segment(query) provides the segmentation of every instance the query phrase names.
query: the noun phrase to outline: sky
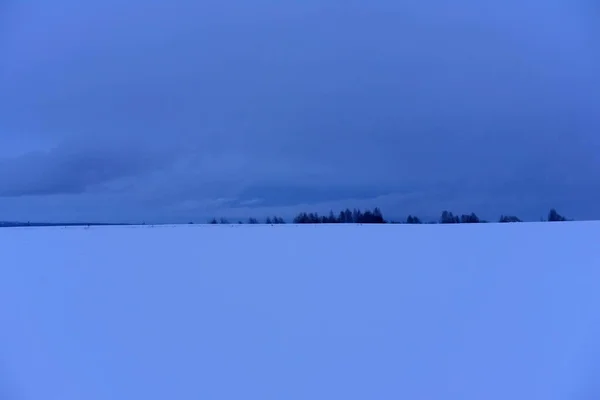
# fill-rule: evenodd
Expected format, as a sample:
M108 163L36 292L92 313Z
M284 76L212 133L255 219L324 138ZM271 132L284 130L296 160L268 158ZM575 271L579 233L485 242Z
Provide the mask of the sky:
M385 216L401 218L410 213L434 219L446 208L458 213L476 212L489 220L508 213L536 221L554 207L571 218L600 218L600 49L599 6L591 0L510 0L499 2L468 0L370 0L196 1L180 0L30 1L2 0L0 8L0 220L64 222L202 222L211 217L245 218L278 214L288 218L299 211L325 212L350 207L382 207Z

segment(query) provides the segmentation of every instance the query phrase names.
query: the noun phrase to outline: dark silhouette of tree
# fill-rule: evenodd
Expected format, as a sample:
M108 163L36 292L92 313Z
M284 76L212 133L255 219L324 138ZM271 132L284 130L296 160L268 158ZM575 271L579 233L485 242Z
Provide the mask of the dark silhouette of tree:
M336 222L341 223L352 223L354 222L353 215L352 211L348 209L341 211L340 212L336 220Z
M374 207L372 218L372 223L376 223L381 224L386 223L386 222L381 211L377 206L375 209Z
M310 223L309 217L307 213L306 212L302 212L295 217L293 221L294 224L305 224Z
M522 222L518 217L514 216L509 216L501 215L500 219L499 220L500 223L515 223Z
M463 215L462 214L460 223L480 223L480 219L477 217L475 213L473 213L469 215Z
M345 223L370 224L403 223L395 221L386 221L380 209L377 207L371 210L347 209L343 210L336 214L332 209L327 215L320 215L315 212L302 212L298 214L293 219L293 224L322 224ZM445 210L438 221L426 222L430 224L440 223L445 224L472 223L485 223L489 221L482 220L474 213L458 216L449 211ZM548 215L547 221L553 222L560 221L570 221L558 213L555 209L551 209ZM509 215L501 215L499 221L500 223L523 222L518 217ZM285 224L284 218L276 216L266 218L266 224ZM422 224L424 221L413 215L408 215L405 224ZM224 218L218 219L214 218L209 221L210 224L229 224L228 220ZM258 224L258 220L254 218L249 218L247 224ZM237 224L243 224L240 220Z
M362 214L359 219L359 223L372 223L374 218L374 216L372 212L368 210L363 213Z
M367 210L363 213L359 212L358 217L359 215L358 221L359 223L368 224L378 224L385 223L385 221L380 210L376 207L373 211Z
M455 224L460 223L459 217L458 216L454 216L452 212L447 211L443 211L440 221L440 223L445 224Z
M567 219L563 216L558 213L555 209L551 209L548 215L548 221L551 222L560 222L567 221Z
M353 223L355 222L353 216L353 214L351 210L347 208L344 212L345 216L346 223Z
M372 211L368 210L364 212L358 209L351 211L348 209L339 213L337 217L332 210L327 216L321 216L317 213L309 213L303 212L298 214L292 221L296 224L301 224L308 223L312 224L323 223L386 223L380 208L376 208Z
M409 215L407 218L406 223L409 224L421 224L422 222L419 218L415 216Z
M338 223L339 221L335 216L332 210L331 210L327 218L326 224L327 223Z

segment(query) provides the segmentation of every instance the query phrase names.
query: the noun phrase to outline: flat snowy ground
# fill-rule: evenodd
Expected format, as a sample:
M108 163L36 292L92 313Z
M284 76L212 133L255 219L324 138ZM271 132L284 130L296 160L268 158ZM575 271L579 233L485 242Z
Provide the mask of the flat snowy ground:
M287 399L422 399L427 400L600 399L600 328L600 222L577 223L386 226L339 225L123 227L0 229L0 399L22 400Z

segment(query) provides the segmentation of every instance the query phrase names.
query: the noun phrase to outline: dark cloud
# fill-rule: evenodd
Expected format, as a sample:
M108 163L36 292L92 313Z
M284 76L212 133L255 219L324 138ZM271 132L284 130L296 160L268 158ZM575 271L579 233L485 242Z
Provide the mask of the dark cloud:
M350 199L370 199L395 192L395 189L386 189L380 186L376 187L370 187L367 185L345 186L341 185L327 186L309 185L296 185L292 184L267 185L253 186L241 192L240 197L230 205L235 206L276 207L298 204L313 204L322 202L343 201Z
M0 165L4 172L0 178L0 205L20 216L20 210L7 196L26 195L49 215L84 219L153 215L166 219L252 208L257 211L349 201L353 203L396 196L403 199L388 204L400 213L403 207L435 212L445 204L471 204L478 198L483 208L502 207L498 199L533 198L531 208L544 207L549 197L546 186L579 194L564 204L582 210L597 190L590 185L599 179L600 117L600 65L594 4L581 0L483 2L470 0L449 3L440 0L399 2L380 0L368 3L349 1L258 2L110 1L85 4L70 0L59 2L6 2L0 45ZM53 204L47 195L60 196L63 206ZM414 205L405 196L422 196ZM116 204L105 211L100 204Z
M0 176L0 195L5 196L72 194L82 193L91 188L123 178L131 177L150 172L156 168L167 166L165 158L157 155L138 151L141 149L122 146L103 147L99 146L69 146L61 145L49 151L40 151L28 153L11 159L4 159L0 164L0 169L7 172Z

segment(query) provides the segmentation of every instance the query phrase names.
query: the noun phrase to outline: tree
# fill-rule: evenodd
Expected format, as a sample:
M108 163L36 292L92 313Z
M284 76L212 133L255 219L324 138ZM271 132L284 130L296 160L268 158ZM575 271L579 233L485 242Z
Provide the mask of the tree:
M369 224L374 222L374 217L373 213L370 210L366 210L362 215L361 221L359 222Z
M386 222L381 211L377 206L373 211L372 216L373 214L373 223L377 223L382 224Z
M407 218L406 223L409 224L421 224L422 222L419 218L415 216L409 215Z
M308 223L382 223L386 223L380 208L376 208L372 211L368 210L363 213L360 209L355 209L353 212L347 209L339 213L337 217L333 210L326 216L321 216L317 213L308 213L304 212L300 213L294 218L293 222L297 224Z
M208 223L213 224L218 224L218 222L216 218L214 218Z
M347 223L351 223L356 222L353 217L353 214L351 210L347 208L344 212L345 218L345 222Z
M548 215L548 221L551 222L559 222L566 221L567 219L558 213L555 209L551 209Z
M478 217L477 217L475 213L473 213L469 215L462 215L461 218L461 223L480 223L480 221Z
M522 222L518 217L514 216L509 216L501 215L499 222L502 223L515 223Z
M452 212L447 211L443 211L440 221L440 223L445 224L455 224L460 222L458 216L454 216Z
M293 221L294 224L305 224L310 223L309 217L307 213L306 212L302 212L295 217Z
M331 210L328 217L327 218L327 223L337 223L339 222L337 218L335 216L332 210Z
M248 220L248 224L258 224L258 220L255 218L249 218Z

